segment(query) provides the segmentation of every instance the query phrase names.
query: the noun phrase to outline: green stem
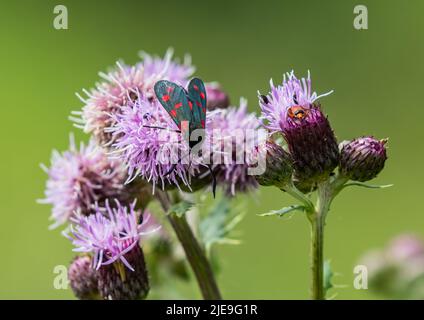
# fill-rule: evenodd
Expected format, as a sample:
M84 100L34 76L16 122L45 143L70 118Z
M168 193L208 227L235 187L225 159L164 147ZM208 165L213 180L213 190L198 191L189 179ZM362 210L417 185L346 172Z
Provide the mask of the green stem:
M184 215L180 217L173 213L169 213L167 217L179 240L185 252L188 261L194 273L203 297L206 300L221 300L222 298L216 282L212 268L206 256L204 251L196 239ZM165 192L158 192L157 197L166 214L169 211L171 204L168 194Z
M311 221L311 268L312 274L311 297L314 300L325 300L324 281L324 262L323 257L324 225L322 219L317 213Z
M311 269L312 275L311 294L311 298L315 300L324 300L326 292L324 286L324 230L326 217L330 207L331 202L334 196L333 192L334 190L332 186L329 182L324 182L318 185L318 197L315 209L308 214L308 218L311 224Z
M317 187L317 191L318 195L316 205L313 205L312 201L295 187L293 183L280 187L280 189L286 192L298 200L304 205L306 214L311 225L311 271L312 275L311 292L311 298L315 300L325 300L326 290L324 286L324 230L326 217L333 199L343 188L348 179L339 173L338 175L333 178L321 183Z

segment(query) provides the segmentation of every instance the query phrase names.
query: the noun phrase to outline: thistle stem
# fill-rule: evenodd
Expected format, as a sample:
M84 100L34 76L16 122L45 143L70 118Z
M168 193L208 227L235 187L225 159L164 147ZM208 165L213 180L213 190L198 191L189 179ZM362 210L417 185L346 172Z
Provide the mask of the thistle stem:
M323 253L324 249L324 234L325 220L333 197L332 192L332 187L328 181L318 185L318 199L314 210L308 213L308 218L311 224L311 270L312 274L311 297L314 300L324 300L326 292L324 286L324 257Z
M173 213L169 213L167 217L179 240L185 252L188 261L194 273L202 295L205 300L221 300L222 298L216 282L212 268L204 252L194 235L192 230L187 222L185 216L180 217ZM158 192L157 197L164 211L168 213L171 206L171 202L167 193L165 192Z
M311 221L311 269L312 273L311 296L313 300L325 300L324 281L324 277L323 279L324 272L323 268L324 264L323 256L324 232L324 226L321 219L317 214L315 219Z

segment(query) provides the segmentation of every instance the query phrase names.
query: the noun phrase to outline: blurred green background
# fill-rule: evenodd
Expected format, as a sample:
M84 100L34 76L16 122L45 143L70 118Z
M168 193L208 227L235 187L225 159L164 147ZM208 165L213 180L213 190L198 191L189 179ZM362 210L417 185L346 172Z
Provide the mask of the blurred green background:
M418 1L263 1L161 1L154 4L140 1L19 1L0 4L0 41L1 139L2 143L0 200L0 298L60 299L73 297L69 290L53 289L54 265L67 265L72 257L71 246L58 230L47 231L50 207L36 204L36 198L42 198L46 176L39 167L39 163L49 163L51 148L66 149L70 130L86 140L67 118L71 112L82 106L73 93L91 87L98 79L97 72L104 70L120 58L129 63L136 63L138 50L162 55L169 46L175 47L176 57L190 52L198 74L206 81L219 80L236 103L241 95L248 98L251 111L259 112L256 90L267 91L270 77L279 83L284 72L294 69L300 77L311 70L315 90L320 93L334 88L334 94L321 100L339 139L347 139L366 134L390 138L388 166L374 183L395 183L393 188L383 190L349 189L336 199L327 223L324 255L331 260L336 274L335 283L346 287L335 289L340 299L367 299L376 297L366 290L358 291L353 288L353 269L359 257L368 249L381 246L394 235L407 231L424 234L424 216L420 202L424 178L422 141L424 137L422 100L424 41L424 1ZM219 247L223 262L219 281L225 298L307 299L309 283L309 227L305 216L296 213L291 219L258 218L255 214L292 204L292 200L274 188L264 188L254 197L241 197L237 200L247 202L249 213L240 226L242 246ZM353 28L353 7L359 3L367 5L369 12L369 30L358 31ZM53 7L58 4L66 5L69 12L69 30L53 29ZM184 288L188 296L199 297L195 285Z

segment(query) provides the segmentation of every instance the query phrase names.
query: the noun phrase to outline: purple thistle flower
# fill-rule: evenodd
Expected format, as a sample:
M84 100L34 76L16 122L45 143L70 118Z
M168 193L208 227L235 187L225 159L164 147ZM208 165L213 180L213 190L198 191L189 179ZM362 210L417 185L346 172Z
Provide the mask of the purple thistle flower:
M420 300L424 299L424 284L422 280L424 276L424 244L423 239L413 234L400 234L394 238L383 248L370 251L365 254L361 259L359 263L366 266L368 270L368 274L369 288L375 292L388 298L415 300Z
M283 134L293 158L295 171L294 177L297 187L303 191L310 191L317 182L327 179L329 174L336 168L339 162L339 151L337 141L326 117L321 111L319 105L312 105L308 110L307 115L302 120L294 119L288 117L284 125Z
M405 262L405 261L420 257L424 257L424 240L417 235L413 234L401 234L392 239L388 246L387 251L387 256L396 261L401 262Z
M143 61L138 65L141 65L147 78L155 80L151 83L149 89L153 94L153 86L157 81L165 79L176 83L180 85L185 86L188 80L195 71L195 67L191 63L191 58L189 55L185 55L184 60L182 64L175 60L172 60L173 54L173 49L168 49L163 59L158 56L152 56L143 51L139 53Z
M139 176L153 184L153 191L158 183L162 189L167 185L173 184L179 187L180 182L189 188L191 176L197 171L197 166L195 162L189 165L187 156L190 150L188 144L181 140L181 134L174 131L179 129L167 112L156 99L152 100L147 98L140 93L137 100L129 102L127 106L122 107L121 113L114 115L115 125L107 129L112 135L117 137L115 142L112 146L115 150L116 157L123 161L127 165L129 177L128 182ZM174 170L170 171L174 163L176 163Z
M84 216L77 212L71 219L72 225L71 224L70 234L64 232L63 234L70 239L75 247L74 251L88 253L92 255L92 259L93 266L97 270L103 266L117 262L121 262L131 271L135 270L126 258L126 254L138 247L141 237L155 231L159 228L144 228L149 219L149 215L145 216L141 224L138 223L138 216L141 214L135 210L135 201L128 207L121 205L118 200L115 200L117 206L113 209L106 200L106 208L97 207L92 215Z
M40 203L49 204L53 205L51 219L55 221L51 228L54 228L68 221L75 211L79 211L83 215L88 215L96 202L102 206L107 198L116 198L124 202L132 202L135 196L130 187L124 189L124 183L127 178L125 168L118 162L110 160L106 155L103 149L97 146L92 138L87 145L81 144L78 150L71 134L69 150L62 153L53 150L50 169L42 165L43 170L47 173L49 177L46 184L45 199L39 200Z
M312 91L312 83L310 78L310 74L308 71L308 77L306 78L297 79L293 71L284 75L283 81L282 85L275 86L271 78L270 83L271 91L267 96L259 95L260 106L262 111L262 117L268 122L264 125L273 132L280 131L285 129L288 116L288 109L293 106L300 106L309 109L312 104L320 98L331 94L334 91L330 91L324 94L319 95L315 92Z
M255 132L260 128L260 122L255 115L247 113L247 101L241 98L239 107L230 107L226 109L218 109L210 114L210 118L207 119L206 129L207 143L212 144L210 156L214 157L220 152L225 163L220 164L212 163L218 184L223 187L227 195L235 196L236 191L244 192L255 189L258 185L254 176L248 174L248 170L252 165L257 153L257 142L252 140L256 138L246 132L250 131ZM246 148L242 150L241 159L238 160L237 153L243 143ZM231 153L225 152L232 149Z
M143 223L139 224L140 212L135 210L135 201L129 207L123 206L115 199L116 208L110 208L108 201L105 208L97 207L94 213L88 216L84 216L78 213L71 219L73 223L69 233L62 233L72 242L75 247L74 251L86 253L88 255L93 276L88 279L81 274L87 267L87 263L77 265L74 283L78 294L87 292L86 287L92 288L92 282L96 279L96 288L101 297L105 299L130 299L145 298L149 290L149 284L146 265L143 252L140 246L141 237L157 230L160 227L149 224L149 214L143 214Z
M77 95L84 104L82 111L77 111L73 112L74 117L70 117L76 124L76 126L82 128L85 132L93 134L101 145L109 145L112 143L110 134L107 134L104 129L114 124L114 119L111 115L115 114L120 112L120 108L131 100L135 100L139 91L149 98L154 97L153 86L159 80L165 79L185 85L188 79L194 71L194 67L190 63L190 59L185 59L186 61L182 64L172 60L173 50L168 50L164 58L148 55L144 53L140 54L144 60L132 67L121 62L116 62L116 68L108 73L98 73L103 80L96 84L95 88L89 91L84 89L83 91L87 98Z
M320 105L316 103L317 99L332 92L318 96L315 92L312 92L311 81L308 73L308 78L297 79L292 71L285 76L282 85L275 87L271 80L271 93L267 96L260 96L260 101L263 117L267 122L266 127L275 132L282 132L293 160L294 170L294 180L297 187L304 192L310 192L318 182L326 179L331 172L337 167L339 160L339 152L336 138L328 120L321 110Z

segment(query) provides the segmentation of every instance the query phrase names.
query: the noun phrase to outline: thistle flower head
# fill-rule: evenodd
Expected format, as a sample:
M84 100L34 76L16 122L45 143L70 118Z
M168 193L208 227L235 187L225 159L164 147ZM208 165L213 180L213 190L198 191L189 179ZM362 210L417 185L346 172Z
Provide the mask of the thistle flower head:
M227 108L230 104L230 100L228 95L222 90L220 85L219 84L215 82L210 82L212 83L207 83L205 84L207 99L207 110L223 109Z
M116 208L111 208L107 200L105 208L97 207L94 213L88 216L84 216L78 213L71 218L72 226L69 234L63 233L72 242L75 247L74 251L89 253L92 257L93 268L99 269L103 266L115 263L121 263L126 266L129 270L134 271L134 267L127 258L127 254L136 247L139 247L139 243L142 236L155 231L155 229L147 231L144 227L148 220L148 216L143 219L143 223L139 224L138 219L140 212L135 211L135 202L128 207L121 205L116 199Z
M234 196L237 191L243 192L257 188L257 183L254 176L249 174L248 168L253 165L256 158L258 145L255 134L260 127L260 123L256 116L248 113L246 100L241 99L239 107L230 107L226 109L219 109L213 112L207 120L206 128L207 139L211 139L214 147L213 152L215 156L221 154L221 164L213 164L218 184L223 186L228 195Z
M167 112L156 99L153 100L149 99L140 93L137 100L129 102L127 106L122 107L120 114L114 115L115 123L113 127L108 128L108 132L117 137L115 143L111 146L115 149L116 157L123 161L128 169L129 181L139 176L152 183L154 188L158 183L163 189L166 185L173 184L178 186L181 183L186 186L190 185L191 176L197 169L196 163L189 164L181 159L187 160L185 156L189 153L189 148L188 144L181 140L181 134L174 131L179 129Z
M287 124L287 120L289 117L289 110L291 107L298 106L306 110L307 110L320 98L328 95L332 93L332 91L319 95L316 92L312 91L312 83L309 72L307 78L298 79L293 71L284 75L283 84L275 86L271 78L270 84L271 92L267 95L263 95L259 94L259 100L262 113L262 117L266 122L265 126L272 131L283 131Z
M68 277L72 290L77 298L82 299L94 299L98 297L99 293L97 285L97 274L96 270L92 268L92 262L90 256L84 255L86 256L78 256L74 258L68 269Z
M111 135L107 133L104 129L114 124L114 114L119 114L121 107L130 101L136 99L138 92L143 93L146 97L150 98L154 97L153 86L158 80L165 79L182 84L184 84L194 71L194 67L190 65L190 60L186 59L184 65L172 60L173 50L168 50L164 58L148 55L144 53L141 54L143 60L132 67L121 62L116 62L116 68L107 73L100 73L102 81L96 84L95 88L89 91L83 90L87 97L84 98L78 95L80 99L84 104L82 112L74 112L75 117L71 117L85 132L93 134L101 145L109 145L113 142Z
M424 242L422 238L414 234L401 234L392 239L388 246L387 251L387 255L396 261L401 262L419 257L424 257Z
M69 150L62 153L54 151L52 155L50 168L42 166L44 170L49 176L46 184L45 199L40 200L41 203L49 204L53 205L51 219L55 221L52 227L56 227L68 221L75 211L79 211L81 215L86 215L90 213L95 202L102 206L107 198L116 198L124 202L130 202L134 199L130 199L132 194L129 190L124 188L124 183L127 178L125 169L121 164L108 158L103 149L97 146L92 138L87 145L81 144L79 148L76 147L73 137L71 135Z
M289 151L293 159L295 172L294 177L298 185L307 186L303 191L306 192L321 180L326 179L331 172L337 167L339 160L339 152L337 142L332 129L328 120L321 110L320 105L316 103L317 98L330 94L331 92L319 96L314 92L312 92L311 81L309 74L307 78L297 79L292 72L285 77L282 85L275 87L271 81L271 93L267 96L260 96L260 101L263 117L267 122L266 127L271 130L276 131L281 131L288 145Z
M293 158L295 171L294 178L301 184L305 185L314 183L327 178L330 173L337 167L339 160L339 151L337 141L328 120L322 112L318 105L311 105L303 119L297 119L287 118L284 124L283 134L288 146L290 153Z
M422 238L412 234L401 234L392 239L388 245L381 249L372 250L364 255L359 263L367 267L369 286L374 292L392 299L422 300L424 297L424 284L423 280L424 274L424 243Z
M364 182L374 178L381 172L384 167L385 162L387 158L385 145L388 140L378 140L370 136L355 139L349 142L343 143L342 146L340 164L340 169L343 175L353 180Z

